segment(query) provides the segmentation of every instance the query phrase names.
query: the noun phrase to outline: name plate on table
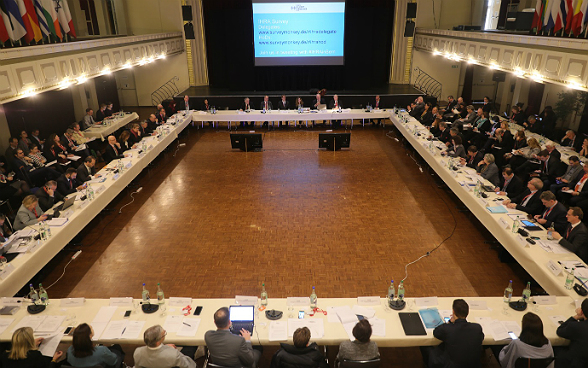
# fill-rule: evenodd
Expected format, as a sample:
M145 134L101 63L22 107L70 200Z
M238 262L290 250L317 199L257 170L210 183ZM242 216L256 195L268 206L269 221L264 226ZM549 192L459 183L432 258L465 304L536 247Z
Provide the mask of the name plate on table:
M484 207L487 207L488 205L487 201L483 200L485 199L479 198L478 200L480 204Z
M104 189L105 191L105 187L104 185L100 185L95 191L95 195L96 195L103 191Z
M357 305L361 306L365 306L380 305L380 297L378 296L364 296L362 297L358 297L357 300Z
M183 307L188 306L192 304L192 298L178 297L170 297L169 300L169 306L179 307Z
M12 297L2 297L0 300L3 306L18 306L23 305L23 304L28 302L29 301L24 298Z
M488 310L487 304L486 301L478 300L468 300L467 302L469 306L470 310Z
M236 304L243 305L256 305L258 300L257 296L247 296L237 295L236 294L235 299Z
M453 170L451 170L450 173L453 177L457 178L458 176L458 172Z
M506 229L510 229L510 225L502 216L499 220L499 221L503 226Z
M108 305L115 307L133 307L133 298L131 297L114 297L110 298L110 304Z
M2 271L0 271L0 279L4 280L7 277L13 272L15 268L12 264L8 263L4 266L4 267Z
M309 306L310 304L310 298L308 297L287 297L287 305L290 306Z
M517 239L520 244L524 247L526 247L530 244L525 240L527 239L523 238L520 234L518 236L517 234Z
M83 306L85 302L85 298L67 298L65 299L61 299L60 302L60 306L63 307L78 307Z
M118 174L117 172L113 177L113 179L112 177L113 181L117 180L120 176L119 172Z
M438 298L436 297L423 297L421 298L415 298L416 305L419 307L426 307L437 306L438 304Z
M557 300L555 296L547 295L543 295L545 296L533 296L533 300L539 305L555 305L557 304Z
M31 245L30 245L28 249L28 253L33 253L38 249L40 248L41 244L41 243L38 239L37 241L33 241Z
M561 274L562 270L553 260L549 260L548 264L547 262L547 267L555 276L559 276Z

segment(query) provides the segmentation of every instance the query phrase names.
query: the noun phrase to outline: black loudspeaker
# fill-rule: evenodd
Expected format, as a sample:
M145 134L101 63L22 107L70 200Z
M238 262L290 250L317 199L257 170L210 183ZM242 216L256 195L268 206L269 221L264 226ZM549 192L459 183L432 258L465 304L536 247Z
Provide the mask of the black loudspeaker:
M410 19L412 18L416 18L417 16L417 3L408 3L407 5L407 9L406 18Z
M415 32L415 24L413 21L407 20L406 23L404 35L404 37L413 37Z
M188 5L189 6L182 6L182 11L183 21L193 21L192 11L192 7Z
M497 82L503 82L505 81L506 73L502 72L494 72L492 77L492 81Z
M184 23L184 28L185 38L188 39L195 39L194 28L192 23L186 23L185 25Z

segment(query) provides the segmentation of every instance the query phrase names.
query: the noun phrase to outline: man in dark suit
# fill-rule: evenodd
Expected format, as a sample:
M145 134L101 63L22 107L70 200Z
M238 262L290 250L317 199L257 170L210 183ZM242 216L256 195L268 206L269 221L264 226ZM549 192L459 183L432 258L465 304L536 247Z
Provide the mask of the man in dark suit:
M483 159L484 155L482 152L478 151L477 147L473 145L472 145L467 148L467 156L465 159L463 158L460 159L461 164L471 168L475 169L478 167L478 163Z
M273 106L271 101L269 101L269 97L267 94L265 97L264 95L264 99L260 104L260 110L265 111L263 112L268 112L273 109ZM269 121L265 121L262 126L264 127L268 127L269 129L268 122Z
M556 356L556 367L575 368L585 368L588 364L588 349L585 348L588 344L588 299L584 299L581 304L580 308L576 309L576 314L561 324L558 328L556 332L559 337L570 340L570 344L568 348Z
M280 100L278 103L278 110L289 110L290 108L290 102L286 99L286 95L282 95ZM281 120L279 123L279 127L282 128L283 123Z
M178 109L178 111L185 110L190 110L191 106L190 105L189 96L187 95L185 95Z
M31 132L30 137L31 143L38 147L41 152L43 151L43 145L45 141L40 138L39 135L39 129L33 129Z
M244 100L243 104L241 106L240 111L248 112L253 108L251 104L250 105L250 100L247 96ZM249 127L253 128L255 127L255 123L256 122L252 121L249 123ZM241 127L245 128L246 126L247 128L247 122L243 121L241 123Z
M157 121L158 119L159 124L163 124L166 123L168 117L164 108L163 109L162 107L156 115Z
M577 206L582 208L582 210L588 210L588 184L588 165L584 165L581 173L582 175L578 175L577 179L573 182L567 187L563 187L561 192L559 194L561 200L567 202L571 206ZM572 193L563 193L563 191L567 191L572 189Z
M18 179L27 182L30 187L40 186L48 180L53 180L59 176L57 171L48 167L42 167L36 168L33 164L32 159L24 155L23 150L17 147L16 154L13 158L13 169Z
M78 182L83 183L93 179L93 177L99 177L102 175L96 173L96 171L94 167L97 159L93 156L88 156L84 161L84 163L78 167L77 172L77 178Z
M549 228L553 227L557 232L563 232L567 225L566 215L567 211L566 207L561 203L556 200L555 194L550 191L545 191L541 193L540 198L545 208L540 214L534 216L535 220L545 228Z
M505 167L502 172L502 179L500 187L502 189L496 194L503 196L505 195L512 199L517 196L525 189L523 183L521 179L514 175L512 168L508 167Z
M158 125L158 121L155 115L156 114L150 114L150 115L147 121L149 130L153 132L154 131L156 130Z
M444 143L445 143L449 142L451 138L450 131L447 127L447 125L445 122L441 121L439 124L439 133L435 136L439 139L438 140Z
M103 121L106 116L106 115L105 111L107 106L105 103L101 103L100 106L99 110L96 113L96 122L100 122Z
M588 262L588 228L582 223L583 215L583 210L579 207L570 207L566 214L567 221L566 228L562 231L553 232L553 238L558 241L560 245L573 252L581 258L584 262Z
M210 330L205 333L205 341L210 354L210 360L212 363L228 367L255 367L261 355L260 351L252 348L251 339L251 335L249 331L242 329L241 336L233 335L229 329L231 325L228 308L224 307L217 310L214 315L214 320L217 330Z
M335 94L332 99L329 103L328 108L330 109L337 110L341 108L343 108L337 94ZM332 125L335 130L341 126L341 120L332 120Z
M432 347L421 347L425 364L429 367L438 367L475 368L481 366L480 361L484 336L482 328L479 324L468 322L466 319L469 313L469 306L465 300L461 299L456 299L453 303L453 313L449 322L443 324L435 328L433 332L434 337L442 341L440 345Z
M537 178L532 178L527 185L527 189L517 196L511 199L505 200L501 203L509 208L523 211L534 216L540 214L543 208L543 204L540 199L540 192L543 187L543 182Z
M142 137L143 137L140 132L140 125L137 123L133 123L129 132L130 132L130 136L128 140L129 145L132 146L141 141Z
M57 182L52 180L47 182L44 186L37 190L35 194L37 196L41 209L45 212L54 206L58 202L63 200L64 196L57 191Z
M324 104L326 105L326 100L325 102L323 98L322 100L322 95L319 93L317 93L314 100L313 101L311 109L318 109L318 106Z
M569 147L575 150L575 151L579 151L579 147L581 146L582 142L577 136L575 132L572 130L567 130L565 135L562 139L561 142L561 146L564 147Z
M445 114L449 115L453 114L452 110L454 109L457 104L457 102L452 95L450 95L446 98L448 99L448 104L444 110L443 112L444 116Z
M5 170L6 168L7 173L11 172L13 169L13 163L16 152L18 145L18 139L14 137L10 137L8 141L9 145L5 152L6 166Z
M79 146L75 142L73 139L74 130L69 127L60 139L61 143L64 147L68 148L68 151L84 158L90 155L90 151L87 147L82 150L78 150Z
M549 190L558 195L562 187L568 187L572 184L580 180L584 174L582 166L578 156L573 155L568 158L569 164L565 172L562 176L556 177L556 183L550 185Z
M68 168L65 173L60 176L57 180L57 190L62 196L66 196L84 188L86 184L78 185L76 178L77 174L76 169L72 168Z
M109 135L111 136L108 136L108 145L106 146L105 155L105 160L107 164L111 162L112 160L119 159L124 157L122 148L113 135Z

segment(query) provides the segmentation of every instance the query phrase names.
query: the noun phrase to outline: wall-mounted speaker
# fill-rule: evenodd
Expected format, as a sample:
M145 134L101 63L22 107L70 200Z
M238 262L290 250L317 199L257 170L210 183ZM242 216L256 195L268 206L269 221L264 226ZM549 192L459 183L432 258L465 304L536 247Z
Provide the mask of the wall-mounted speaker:
M413 19L417 17L417 3L408 3L407 6L406 18L409 19Z
M404 37L413 37L415 32L415 22L408 20L406 22L405 28Z
M184 28L185 38L188 39L195 39L194 28L192 23L186 23L185 25L184 23Z
M184 21L193 21L192 11L192 7L188 5L186 6L182 6L182 16Z

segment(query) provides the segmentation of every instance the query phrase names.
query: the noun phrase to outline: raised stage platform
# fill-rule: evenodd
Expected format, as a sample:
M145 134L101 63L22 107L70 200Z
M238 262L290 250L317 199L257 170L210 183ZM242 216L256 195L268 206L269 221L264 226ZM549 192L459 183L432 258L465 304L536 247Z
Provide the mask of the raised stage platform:
M204 99L208 99L210 105L215 107L219 110L229 109L230 110L237 110L241 105L245 97L249 97L251 105L258 108L263 100L264 95L268 95L273 104L277 104L282 94L285 94L292 105L297 97L302 97L305 107L309 107L315 97L316 92L312 93L311 90L301 91L233 91L222 89L217 89L206 86L200 86L196 87L191 87L177 95L174 99L178 102L182 100L184 95L189 95L191 102L191 108L202 109ZM375 95L380 95L382 107L405 106L418 97L424 95L421 91L409 85L389 84L389 85L368 90L327 90L326 99L327 103L331 100L334 93L338 95L344 108L360 108L365 107L369 102L373 105Z

